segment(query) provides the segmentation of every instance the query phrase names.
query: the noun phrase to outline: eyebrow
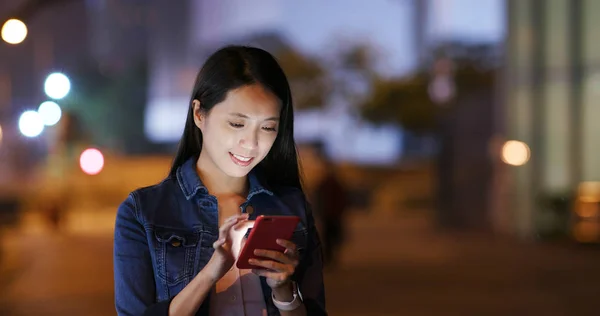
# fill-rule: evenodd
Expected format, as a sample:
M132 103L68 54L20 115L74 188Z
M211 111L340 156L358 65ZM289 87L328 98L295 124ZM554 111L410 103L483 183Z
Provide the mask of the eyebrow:
M230 116L233 116L246 119L249 119L250 117L244 114L236 112L232 113L229 113ZM270 117L264 120L265 121L279 121L279 117Z

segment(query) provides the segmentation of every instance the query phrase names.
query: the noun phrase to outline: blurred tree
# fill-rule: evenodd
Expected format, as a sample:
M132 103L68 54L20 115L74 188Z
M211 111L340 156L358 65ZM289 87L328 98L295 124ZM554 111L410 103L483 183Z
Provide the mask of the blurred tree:
M404 128L418 133L430 131L433 128L435 116L436 106L429 97L428 90L428 78L422 75L403 79L391 79L375 78L372 83L371 94L360 107L364 118L375 123L395 123L400 125Z
M447 43L435 49L431 70L424 69L407 78L384 78L376 74L372 76L369 95L359 106L361 113L367 120L377 123L396 123L411 131L418 133L424 133L431 132L435 126L435 120L440 111L451 108L455 103L451 98L442 104L431 95L433 79L443 71L442 75L448 75L450 80L450 97L465 95L477 90L493 85L497 65L494 47L487 45L472 45L461 43ZM443 59L451 60L450 70L446 65L440 70L436 62Z
M317 59L302 54L298 51L289 47L276 53L276 57L281 65L287 76L289 81L296 109L320 108L324 106L327 102L331 88L327 79L327 73Z
M303 53L295 48L278 32L262 32L245 37L233 42L260 47L268 51L274 55L280 64L286 74L291 88L294 101L294 105L296 109L320 108L327 104L331 90L331 86L329 83L329 73L320 60L316 58Z
M146 63L142 61L136 65L132 65L117 72L107 72L105 68L101 68L98 64L93 62L87 63L71 76L73 84L76 88L63 102L63 106L81 119L83 128L81 133L87 134L89 142L123 152L132 152L143 151L143 146L147 143L143 131L144 108L146 103L147 69Z
M364 43L353 43L349 45L341 45L342 47L335 55L331 62L330 73L331 86L333 87L333 93L339 96L355 110L369 95L371 86L380 79L375 69L375 63L376 57L372 47Z

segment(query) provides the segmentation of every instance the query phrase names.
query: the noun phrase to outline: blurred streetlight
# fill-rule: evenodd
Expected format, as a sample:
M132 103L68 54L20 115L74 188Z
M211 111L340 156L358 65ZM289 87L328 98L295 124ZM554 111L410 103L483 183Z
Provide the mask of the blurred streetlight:
M0 124L0 145L2 144L2 140L3 136L2 126Z
M101 172L103 168L104 164L104 158L102 154L98 149L94 148L89 148L84 150L81 155L79 160L81 168L83 172L89 175L95 175Z
M36 111L26 111L20 116L18 124L20 132L25 136L31 138L39 136L42 132L44 128L44 123L40 114Z
M47 96L53 99L61 99L65 97L69 93L71 86L69 78L65 75L57 72L58 73L53 73L49 75L45 81L44 88L45 92Z
M510 140L505 142L502 148L502 155L501 160L507 164L515 166L521 166L525 164L529 161L530 155L530 150L526 143L519 141L514 140Z
M38 112L42 118L44 125L48 126L52 126L59 122L60 118L61 120L62 112L60 106L56 103L52 101L46 101L41 104L38 109Z
M8 43L13 45L18 44L24 41L28 33L26 24L20 20L16 19L8 19L3 25L1 31L1 35L3 40Z

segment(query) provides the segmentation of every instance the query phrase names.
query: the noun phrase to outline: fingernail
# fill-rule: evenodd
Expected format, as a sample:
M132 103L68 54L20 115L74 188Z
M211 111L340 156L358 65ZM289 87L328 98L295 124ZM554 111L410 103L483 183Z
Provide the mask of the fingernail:
M254 259L250 259L247 261L251 264L255 264L257 261Z
M254 250L253 254L254 252L254 255L259 255L260 251L258 250Z

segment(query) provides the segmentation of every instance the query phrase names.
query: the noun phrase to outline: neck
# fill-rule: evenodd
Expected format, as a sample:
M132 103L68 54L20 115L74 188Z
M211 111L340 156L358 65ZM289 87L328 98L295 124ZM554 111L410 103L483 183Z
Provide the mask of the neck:
M225 196L236 195L244 197L248 194L248 189L247 176L239 178L226 176L222 171L217 168L215 164L204 157L200 154L196 164L196 170L204 185L213 196Z

